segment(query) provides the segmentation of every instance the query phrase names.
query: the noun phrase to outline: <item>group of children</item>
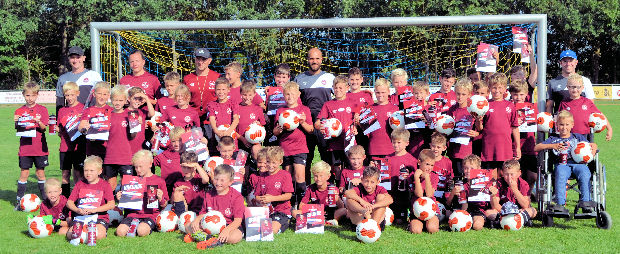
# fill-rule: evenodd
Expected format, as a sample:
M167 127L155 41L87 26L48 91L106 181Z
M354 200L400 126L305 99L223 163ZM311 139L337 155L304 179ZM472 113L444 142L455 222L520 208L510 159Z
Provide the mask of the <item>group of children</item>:
M467 77L457 79L454 69L445 69L440 76L441 89L432 95L426 82L417 82L407 87L407 73L401 69L393 71L391 79L396 93L390 93L390 81L381 78L375 82L374 93L359 89L364 77L358 68L352 68L348 76L336 76L333 85L334 99L325 103L316 121L312 122L309 108L301 104L299 84L290 81L290 70L287 65L279 65L275 77L286 103L276 111L275 118L265 118L265 104L252 81L240 82L241 67L237 62L226 66L226 77L215 82L216 100L207 104L207 120L201 123L198 111L190 106L191 93L189 88L181 83L178 73L170 72L163 78L169 96L158 99L154 106L141 88L113 87L102 81L93 87L94 106L87 108L77 101L79 87L71 81L62 87L67 105L59 110L57 130L60 137L60 162L62 181L45 178L44 168L49 165L45 131L50 120L46 108L36 104L39 87L32 83L25 84L23 94L27 104L16 111L15 122L27 120L35 126L37 136L20 138L19 161L21 172L17 188L17 201L24 195L30 167L34 164L41 194L44 200L41 211L63 221L58 232L71 238L71 217L98 213L96 238L104 238L110 222L106 212L115 207L123 192L117 188L118 176L131 175L142 177L148 185L156 185L157 206L125 211L126 216L115 231L117 236L126 236L134 219L139 219L136 235L145 236L153 232L156 217L168 204L177 215L190 210L199 215L188 228L189 233L200 230L200 221L206 212L217 209L225 216L227 225L218 236L216 243L238 243L244 236L243 218L245 205L269 207L274 232L285 232L294 217L307 204L325 204L327 224L337 225L347 218L354 225L365 219L375 219L384 227L386 208L393 210L397 224L408 223L411 233L438 232L440 222L438 217L424 221L414 215L412 205L419 197L429 197L448 209L466 209L473 217L473 229L492 227L503 205L508 202L516 203L527 222L537 214L530 202L530 192L536 179L536 153L548 149L557 153L555 191L558 210L565 206L566 179L575 172L581 191L580 201L589 201L589 171L586 165L575 163L570 157L570 147L585 139L588 114L598 111L592 102L580 96L583 85L579 76L570 77L568 85L572 100L562 103L557 119L557 135L537 145L533 133L518 131L523 122L514 105L527 102L532 90L523 73L512 73L511 84L503 73L490 74L485 80L473 82ZM207 144L211 154L233 162L239 150L246 150L251 156L243 171L245 175L242 193L233 188L235 169L225 164L207 170L194 152L184 151L181 136L195 127L203 127L205 132L202 142ZM324 136L323 125L326 118L337 118L343 125L342 135L326 140L328 153L324 161L314 162L311 168L314 184L307 185L305 168L308 150L305 138L319 128ZM147 119L153 116L161 112L161 119L176 127L169 133L170 143L164 151L154 156L145 146L156 126L145 129ZM390 128L389 119L393 113L403 109L402 100L409 96L425 115L421 128ZM470 178L472 170L487 170L494 178L486 188L490 197L488 201L473 201L468 198L472 188ZM268 146L253 144L244 138L245 129L253 122L265 126L274 137ZM450 137L432 130L432 119L446 113L455 119L457 128ZM466 101L474 94L490 97L489 110L484 116L469 114ZM372 108L380 127L367 135L361 134L360 111L364 108ZM285 110L297 111L300 119L299 128L285 131L276 121ZM90 129L109 124L108 141L84 138ZM129 130L130 114L136 114L141 126L139 130ZM328 188L333 185L339 193L334 200L328 200ZM74 185L71 191L69 180L73 169ZM612 129L608 126L607 138L611 139ZM350 136L357 136L357 144L351 142ZM160 167L160 175L155 175L155 166ZM509 90L511 101L505 100ZM244 196L254 196L245 202Z

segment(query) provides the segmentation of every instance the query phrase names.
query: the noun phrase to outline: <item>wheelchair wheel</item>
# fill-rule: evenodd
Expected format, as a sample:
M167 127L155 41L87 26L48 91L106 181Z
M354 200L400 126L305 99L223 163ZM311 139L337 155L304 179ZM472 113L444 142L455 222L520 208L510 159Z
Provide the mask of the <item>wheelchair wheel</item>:
M597 214L596 223L597 227L601 229L610 229L612 225L612 220L610 215L605 211L601 211Z
M554 225L554 218L544 213L542 215L542 223L543 227L553 227ZM597 222L598 224L598 221Z

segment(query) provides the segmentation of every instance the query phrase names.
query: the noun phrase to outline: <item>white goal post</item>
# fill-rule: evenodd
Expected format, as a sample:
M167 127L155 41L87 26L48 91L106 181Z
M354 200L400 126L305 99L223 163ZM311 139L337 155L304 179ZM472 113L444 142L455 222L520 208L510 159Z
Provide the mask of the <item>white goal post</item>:
M313 19L260 20L201 21L165 21L143 22L90 22L91 48L91 62L93 71L100 72L100 32L107 31L150 30L199 30L254 29L297 28L334 28L359 27L419 26L442 25L470 25L493 24L511 24L534 23L537 27L537 66L538 70L537 83L538 108L540 112L545 111L546 93L547 36L547 14L518 14L516 15L492 15L458 16L410 17L349 18Z

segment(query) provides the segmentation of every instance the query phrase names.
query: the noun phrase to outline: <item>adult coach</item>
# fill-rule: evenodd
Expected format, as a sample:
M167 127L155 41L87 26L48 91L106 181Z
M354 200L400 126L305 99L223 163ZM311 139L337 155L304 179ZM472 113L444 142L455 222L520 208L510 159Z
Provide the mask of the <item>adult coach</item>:
M300 86L302 103L310 109L312 117L312 123L316 122L319 113L324 103L331 100L332 88L334 75L321 70L322 60L322 52L317 48L313 48L308 51L307 57L309 69L306 71L296 76L294 81ZM306 162L312 162L313 160L315 147L318 147L321 158L325 161L327 157L326 145L322 135L319 130L315 129L314 135L307 135L306 138L309 151ZM310 182L310 169L311 163L306 163L306 182Z
M562 70L561 74L557 77L549 81L547 91L546 111L552 113L556 113L559 107L560 102L570 97L567 87L567 80L570 75L576 73L576 69L578 62L577 56L575 52L571 50L564 50L560 56L560 63ZM594 93L591 81L587 77L583 77L584 89L582 96L594 100Z
M94 71L85 68L84 64L86 57L82 48L77 46L73 46L68 51L68 61L71 67L71 71L63 74L59 77L56 87L56 115L58 112L59 108L65 106L65 100L63 90L64 84L68 82L75 82L79 86L80 94L78 97L78 101L84 105L89 106L87 103L92 88L97 82L102 81L100 74Z
M189 88L191 95L190 105L198 111L202 122L209 118L206 117L207 110L206 106L208 103L216 100L215 91L215 82L220 76L220 74L210 69L209 70L209 65L212 61L212 57L208 49L204 48L199 48L194 51L195 61L195 72L187 75L183 78L183 83Z
M119 83L129 88L134 87L139 87L144 90L150 101L151 101L152 105L156 104L155 96L161 86L161 84L156 76L150 73L145 70L145 63L146 58L143 51L139 50L136 50L131 52L128 58L130 67L132 71L132 73L124 76L120 79Z

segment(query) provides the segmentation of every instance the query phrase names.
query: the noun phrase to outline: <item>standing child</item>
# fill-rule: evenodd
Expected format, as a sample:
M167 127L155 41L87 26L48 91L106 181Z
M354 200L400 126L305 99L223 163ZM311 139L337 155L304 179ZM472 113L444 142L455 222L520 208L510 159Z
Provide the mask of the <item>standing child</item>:
M537 178L537 154L534 149L536 142L535 132L519 132L522 156L519 161L521 166L524 170L523 178L528 182L529 186L534 186ZM516 80L511 83L509 88L511 96L511 100L515 103L515 107L519 104L527 103L528 90L528 86L526 82L522 80ZM518 117L518 123L520 127L523 123L524 118Z
M375 83L375 94L378 101L371 107L376 114L376 118L380 125L380 128L372 132L368 135L369 139L369 144L368 148L370 156L376 158L382 158L395 152L390 141L390 136L388 128L388 120L394 112L399 111L398 106L389 102L389 82L383 78L378 78Z
M253 81L244 81L240 90L242 100L238 107L239 113L239 123L236 130L239 135L238 139L242 142L239 143L239 148L248 152L252 155L252 158L256 159L256 155L261 148L261 144L252 144L246 140L245 133L248 126L253 123L256 123L264 127L266 123L262 108L252 103L252 99L255 97L256 91L256 86Z
M389 98L390 103L394 105L398 106L400 98L399 99L400 92L405 93L409 92L407 90L403 91L403 88L407 86L408 79L408 75L406 71L405 70L401 68L397 68L391 72L390 77L391 83L395 89L395 93L390 95Z
M46 180L45 186L45 190L47 198L41 203L41 208L39 216L45 216L47 215L52 216L52 223L54 226L54 230L58 232L61 235L66 235L68 230L68 226L67 219L69 219L71 215L71 211L66 207L67 199L64 195L61 195L61 182L54 178Z
M489 103L489 110L484 117L478 117L476 121L482 132L482 154L483 168L488 169L498 169L502 167L504 161L514 158L519 160L521 156L520 137L518 126L517 113L513 103L504 100L507 86L507 77L502 73L493 73L489 79L489 83L491 91L492 99Z
M411 205L419 198L424 197L430 198L436 201L434 194L438 184L439 180L438 176L434 171L436 160L435 154L429 149L425 149L420 152L418 159L418 169L411 175L409 179L412 194ZM412 211L410 218L410 232L416 234L421 234L424 228L431 234L437 232L439 229L439 221L437 215L425 222L416 217Z
M81 119L79 127L80 131L84 134L92 125L105 123L110 121L109 118L113 108L106 104L110 98L110 85L106 82L97 82L93 88L95 100L95 105L84 110ZM87 157L88 155L94 155L104 159L106 155L106 148L107 142L102 140L93 140L87 139L85 147Z
M241 88L243 83L241 80L241 76L243 72L243 69L240 63L236 62L230 62L224 69L226 78L230 84L230 92L229 97L235 104L239 104L243 101ZM250 105L258 106L263 110L266 108L265 103L261 96L255 91L251 96Z
M48 150L45 133L46 132L49 119L47 109L43 106L36 103L38 97L40 86L33 82L29 82L24 85L22 93L25 100L26 104L15 111L14 118L14 124L23 126L27 124L26 128L35 130L35 135L30 137L20 137L20 143L18 155L19 160L20 174L17 184L17 196L16 194L17 203L14 210L19 210L19 204L21 199L25 194L27 181L30 173L29 169L34 165L36 169L36 174L38 181L38 187L41 195L41 199L45 199L45 193L44 186L46 178L44 168L49 165L48 158Z
M284 131L280 125L276 123L272 133L279 138L280 146L284 152L284 159L283 166L285 170L295 177L295 200L299 200L303 197L303 193L306 188L306 175L305 169L307 156L309 151L306 141L306 135L313 135L314 128L312 124L311 113L309 108L299 103L299 99L300 93L298 84L294 82L289 82L283 86L284 99L287 105L277 110L275 121L277 122L281 113L287 110L293 110L299 115L300 121L299 127L291 131Z
M141 210L131 210L121 222L116 231L116 235L122 237L126 236L128 233L133 220L137 219L139 223L136 229L136 236L147 236L152 232L156 225L155 221L161 210L165 207L168 202L168 195L166 186L164 180L151 172L151 169L153 161L152 153L147 150L141 150L133 155L132 163L138 176L144 179L147 191L152 186L156 186L157 207L153 208L148 208L149 202L148 195L144 194L143 197L143 205ZM122 191L118 191L116 196L119 201L122 194Z
M62 195L68 197L71 191L70 186L71 171L73 170L74 183L76 183L81 179L82 165L85 157L84 153L85 139L82 135L72 141L73 136L78 130L79 121L85 106L78 101L79 91L79 86L74 82L68 82L63 85L64 98L66 102L65 106L59 109L57 118L58 122L57 126L60 139L59 158L59 162L62 173ZM71 128L71 134L68 132Z
M114 149L106 149L106 154L104 160L104 169L106 178L113 190L115 190L117 185L117 177L120 173L121 176L128 175L133 175L134 171L131 165L132 157L128 124L128 113L123 107L127 101L127 88L124 86L115 86L111 92L111 97L113 108L110 119L110 125L108 145Z
M471 170L477 169L481 169L481 159L476 155L472 154L467 156L463 160L463 165L465 177L463 181L464 185L454 185L453 193L447 198L450 202L457 192L459 201L462 210L466 210L472 216L473 220L472 228L475 230L481 230L484 226L486 217L497 213L491 206L490 201L468 201L468 195L470 191L469 174Z
M180 75L176 72L168 72L164 77L164 83L166 91L168 95L160 98L157 100L157 104L155 106L154 110L163 114L165 110L166 111L177 104L175 100L175 91L178 86L181 85L180 79Z
M418 102L419 110L413 111L417 114L423 114L421 111L425 110L430 118L434 118L438 116L436 115L437 109L437 102L433 101L427 101L427 98L429 98L430 89L428 83L423 81L417 81L412 85L413 94L413 98ZM431 124L424 115L423 119L426 123L424 128L415 128L410 130L411 134L410 136L409 145L407 149L409 153L416 157L417 157L422 149L429 148L430 138L433 131L430 127Z
M147 118L150 118L155 115L155 110L144 90L138 87L133 87L126 91L128 96L129 101L129 105L127 108L127 113L131 116L132 112L137 112L140 125L141 125L139 131L135 133L131 133L132 138L130 139L131 153L133 154L140 150L148 148L144 144L146 137L146 122ZM152 137L152 132L148 135ZM142 106L146 103L146 107Z
M489 187L490 193L492 197L491 201L491 205L496 212L496 214L489 214L489 220L493 221L497 219L497 212L500 212L503 205L508 202L511 202L519 207L525 225L531 226L532 224L531 219L535 217L537 213L535 208L531 207L529 195L530 195L529 191L530 189L528 183L520 177L521 173L519 162L516 160L509 160L504 163L502 171L502 177L497 182L497 187L491 186Z
M169 135L170 139L170 144L168 148L154 158L154 165L160 167L160 175L162 179L166 182L167 188L168 193L172 193L174 184L180 179L183 178L183 170L182 172L180 157L182 141L181 142L181 137L186 131L182 128L173 128Z
M215 83L215 92L217 100L207 104L208 119L214 135L213 141L215 141L215 136L220 138L226 136L231 136L236 129L239 122L239 106L237 102L236 104L229 98L230 90L230 85L226 78L218 78ZM210 142L210 152L215 155L215 149L213 149L216 142ZM228 129L222 130L217 129L222 125L229 125Z
M386 207L393 203L393 199L388 193L386 189L378 185L380 180L380 171L375 167L369 166L364 169L361 184L345 192L346 201L347 216L351 221L355 225L359 224L363 219L372 219L379 223L382 231L385 226L385 215Z
M204 201L204 191L209 183L209 177L202 166L198 165L198 156L193 152L182 152L180 159L181 166L183 173L183 177L177 180L174 184L174 191L171 199L173 206L173 211L179 215L186 211L191 211L198 214L200 211Z
M446 135L436 132L431 136L431 141L430 148L433 153L435 157L435 162L434 166L433 171L438 177L438 182L436 190L434 195L436 199L440 202L445 204L446 198L448 196L449 192L448 193L449 186L452 182L454 177L452 166L452 161L448 157L444 157L443 154L447 148L447 140Z
M484 81L475 81L477 82L473 82L473 94L483 96L483 97L488 99L490 93L488 84ZM482 138L483 136L481 132L480 134L480 128L477 126L473 129L479 133L479 135L473 138L472 145L472 153L480 156L482 153ZM477 122L476 120L475 123Z
M390 193L395 202L391 205L395 218L397 224L403 223L407 218L407 209L410 205L409 194L407 186L407 177L417 169L418 160L409 153L407 152L406 147L408 146L410 137L410 132L404 129L400 128L393 131L391 135L391 141L394 151L394 153L388 156L387 159L388 168L390 172L389 175L391 183L391 189Z
M300 214L303 207L308 204L320 204L324 205L325 216L326 224L337 226L338 224L338 220L343 216L347 214L339 195L335 195L335 200L333 200L331 204L328 200L329 191L328 187L331 169L330 165L323 161L320 161L313 164L311 168L314 179L314 183L309 186L300 202L299 209L297 210L293 210L293 216Z
M90 155L84 161L84 173L83 177L74 187L67 201L66 205L72 212L73 217L83 215L98 214L96 225L97 231L96 236L97 240L101 239L106 237L108 227L110 223L107 211L113 209L115 206L113 191L108 182L99 177L103 171L103 162L101 158ZM70 241L72 232L67 231L67 237ZM91 206L96 208L81 208L86 205ZM85 229L88 226L84 225Z
M452 116L456 123L454 131L451 137L454 138L454 142L451 138L448 148L447 156L451 159L453 172L454 176L461 178L464 176L462 162L463 158L473 152L473 139L479 137L479 133L475 129L474 122L474 117L468 112L467 107L468 100L472 95L472 91L473 87L471 82L468 78L463 78L458 81L455 86L455 91L457 103L448 110L446 114ZM467 142L461 140L463 139L468 139Z
M356 104L363 105L367 104L368 105L372 105L374 100L371 91L364 91L360 89L364 81L363 73L360 68L354 67L349 70L348 75L348 83L350 87L347 97ZM389 83L388 85L388 94L389 92Z
M174 98L176 105L168 108L162 112L162 121L170 122L174 127L178 127L187 129L193 127L199 127L200 123L199 116L197 110L189 106L191 95L190 90L187 86L183 85L178 85L174 93Z
M437 113L443 113L447 111L450 107L456 104L456 95L452 88L456 81L456 74L455 70L451 68L447 68L442 71L440 75L439 79L441 86L440 90L430 96L429 101L436 101Z

